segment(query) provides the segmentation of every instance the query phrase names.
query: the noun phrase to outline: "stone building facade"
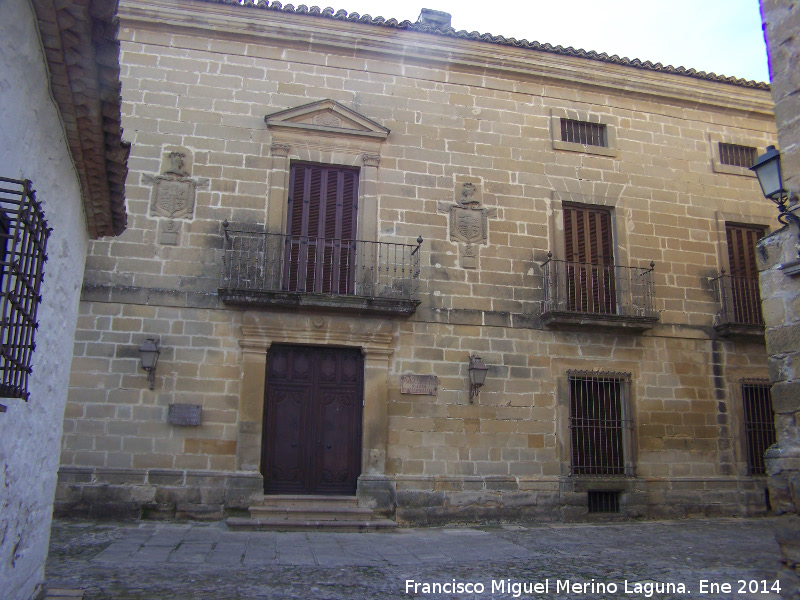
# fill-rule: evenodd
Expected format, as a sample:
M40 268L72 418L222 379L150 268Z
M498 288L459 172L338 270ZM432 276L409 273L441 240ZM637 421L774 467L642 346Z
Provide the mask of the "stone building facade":
M119 239L92 242L86 270L63 440L57 509L65 514L221 517L278 493L358 495L360 504L405 522L432 523L452 519L584 518L611 514L658 517L764 513L766 481L750 431L742 396L764 388L767 368L761 320L753 294L754 239L772 228L773 210L746 167L754 152L775 140L772 100L767 85L569 49L453 31L448 15L425 10L416 24L289 5L125 0L120 5L125 132L133 145L127 191L130 227ZM138 346L156 337L161 349L153 391L139 366ZM470 355L479 355L489 371L482 389L470 393Z
M85 258L91 238L119 234L125 227L124 185L128 147L121 142L120 113L119 47L115 40L115 0L57 5L45 0L4 0L0 6L0 187L0 449L0 593L7 600L30 600L42 592L60 451L61 436Z
M768 450L766 459L769 475L769 487L772 506L781 519L776 536L781 549L783 598L794 600L800 599L800 423L798 419L800 408L800 380L798 370L800 362L800 230L795 223L784 228L759 241L759 262L761 290L766 328L766 340L774 405L777 443ZM800 26L800 4L787 0L768 0L761 3L762 16L770 61L770 75L785 188L790 192L788 207L797 214L800 191L800 76L797 71L800 60L800 40L796 37Z

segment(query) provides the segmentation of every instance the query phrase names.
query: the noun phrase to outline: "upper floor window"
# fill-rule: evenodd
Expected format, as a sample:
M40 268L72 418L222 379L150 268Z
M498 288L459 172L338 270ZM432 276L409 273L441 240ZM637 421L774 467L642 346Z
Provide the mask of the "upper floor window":
M585 110L553 108L551 112L551 130L553 149L612 157L617 157L616 138L616 118L607 114L602 114Z
M358 169L306 164L292 164L291 168L285 245L284 288L291 291L344 294L354 294L357 244L355 240L358 191Z
M748 146L719 142L719 156L721 164L745 168L749 169L755 162L756 158L756 148Z
M543 288L542 309L540 315L542 324L549 328L586 327L639 331L653 327L659 321L654 302L653 262L649 267L635 267L617 263L615 259L617 248L613 233L614 212L612 207L563 201L561 206L563 241L563 259L556 258L550 251L547 261L542 264Z
M569 310L595 314L614 314L616 310L616 303L614 257L611 230L611 211L603 207L565 203L563 212L566 268L567 272L565 291Z
M596 123L567 119L561 119L561 141L566 142L594 146L607 147L606 130L606 125L600 123Z
M28 378L32 371L31 364L32 354L36 347L34 338L37 327L37 310L41 301L40 288L44 273L43 266L47 258L45 253L47 240L51 231L47 226L41 204L37 202L30 180L19 180L0 177L0 397L28 399ZM0 413L6 408L0 404Z
M711 164L713 172L748 177L755 177L754 171L749 170L756 160L758 152L757 147L766 146L769 142L765 140L732 134L723 136L711 133L708 146L711 156Z

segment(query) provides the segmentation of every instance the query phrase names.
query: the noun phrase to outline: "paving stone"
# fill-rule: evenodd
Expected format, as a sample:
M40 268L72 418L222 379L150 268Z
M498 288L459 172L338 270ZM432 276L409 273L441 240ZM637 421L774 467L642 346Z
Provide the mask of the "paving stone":
M130 557L130 561L141 563L160 564L168 561L170 555L175 550L175 546L143 546L134 554Z
M556 524L510 527L418 529L382 534L368 533L226 532L217 525L198 524L151 529L143 545L136 529L120 526L112 530L60 521L53 522L50 554L46 568L50 588L84 590L84 600L291 600L451 599L498 600L514 597L512 592L491 591L492 584L550 581L550 593L520 597L560 600L568 598L635 600L647 597L647 590L624 592L623 582L683 582L690 593L653 593L650 597L671 600L701 597L705 600L740 599L778 600L776 593L737 594L723 592L698 595L701 580L735 585L739 579L774 582L779 565L778 548L774 537L775 519L708 519L667 522L631 522L607 524ZM407 579L420 583L453 581L482 583L487 590L481 594L405 593ZM616 583L620 588L613 594L587 592L578 596L554 591L557 580L577 583ZM140 549L133 554L127 551L136 544ZM170 533L173 545L165 545Z

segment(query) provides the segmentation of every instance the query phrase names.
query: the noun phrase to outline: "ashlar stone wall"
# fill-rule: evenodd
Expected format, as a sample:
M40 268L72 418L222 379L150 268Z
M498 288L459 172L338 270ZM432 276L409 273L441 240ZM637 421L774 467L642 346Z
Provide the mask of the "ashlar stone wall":
M767 452L770 496L775 512L782 516L775 536L781 548L781 570L782 598L794 600L800 599L800 418L800 374L797 369L800 364L800 235L797 225L790 225L759 242L759 263L762 300L767 329L766 334L777 441ZM800 41L797 36L800 25L800 4L786 0L766 0L760 3L769 56L772 91L785 188L790 191L789 208L797 214L800 189L800 76L797 71L800 60Z

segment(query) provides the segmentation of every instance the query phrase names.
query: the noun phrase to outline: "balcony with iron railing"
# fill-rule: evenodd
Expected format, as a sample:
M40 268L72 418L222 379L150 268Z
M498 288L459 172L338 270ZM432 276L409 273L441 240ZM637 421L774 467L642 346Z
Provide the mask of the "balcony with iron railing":
M655 327L659 318L656 309L653 277L654 263L650 263L649 268L642 268L603 264L594 264L555 260L548 252L548 260L542 264L544 287L541 316L543 325L552 328L588 327L592 328L640 331Z
M411 315L419 304L420 248L423 239L419 237L416 245L385 242L323 238L266 233L233 226L223 221L224 244L222 274L219 289L220 299L229 304L249 306L307 307L386 314Z
M761 302L758 279L754 277L744 277L728 275L723 268L719 276L710 280L714 288L717 310L714 323L714 329L721 337L741 337L757 339L764 338L764 323L761 308Z

